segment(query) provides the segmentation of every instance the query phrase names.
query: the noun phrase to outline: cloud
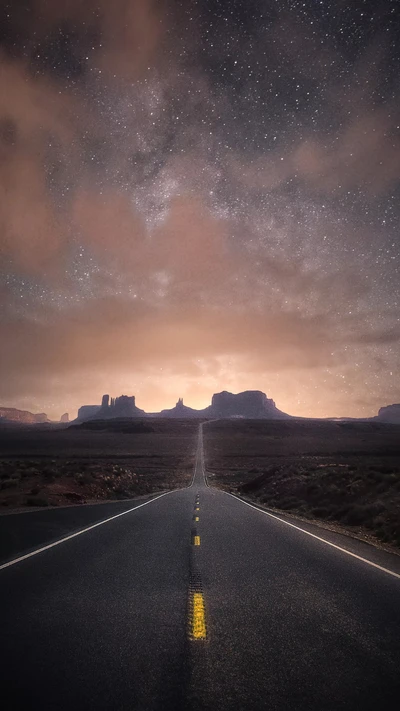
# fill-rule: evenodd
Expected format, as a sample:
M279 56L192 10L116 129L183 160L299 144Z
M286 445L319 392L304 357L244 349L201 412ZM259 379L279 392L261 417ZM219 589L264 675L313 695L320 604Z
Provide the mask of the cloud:
M238 390L248 387L264 389L277 400L279 406L292 412L300 412L295 400L313 384L319 383L321 406L314 402L315 413L329 414L329 406L345 408L345 398L341 397L339 373L353 370L352 360L342 348L347 339L328 317L309 318L280 313L230 313L225 310L197 308L192 304L167 309L150 307L114 297L56 314L40 323L21 320L3 324L0 354L0 366L8 378L2 380L0 395L2 401L24 401L27 392L35 402L63 402L63 408L71 410L85 402L98 402L103 391L119 392L119 388L138 395L139 405L153 410L166 405L163 393L171 398L183 393L197 398L191 405L204 404L214 391L227 387ZM354 393L359 392L366 375L355 371L350 377ZM370 392L369 405L372 410L376 399ZM347 414L352 414L354 404L348 406Z
M310 407L316 405L316 388L338 407L335 391L340 384L344 403L353 397L352 385L335 375L361 361L364 379L351 375L360 393L372 372L381 378L392 363L389 347L398 338L391 321L392 239L383 224L379 204L394 187L400 173L400 147L386 64L391 42L371 41L353 58L325 35L323 22L295 22L280 9L271 12L266 23L243 23L234 7L226 30L220 17L208 27L206 9L199 4L189 15L175 4L145 0L47 2L34 0L29 14L10 7L0 60L0 257L2 261L0 363L6 375L0 395L11 403L29 395L35 400L61 398L74 406L112 387L136 387L154 404L156 390L171 395L173 382L200 398L202 380L205 388L261 386L288 401L297 386ZM363 357L371 347L379 351L380 365L371 366Z
M371 332L358 334L353 339L360 343L368 345L382 345L387 344L396 343L400 341L400 326L396 326L391 328L385 329L378 329Z
M30 322L22 319L2 325L1 365L9 374L22 372L40 375L44 371L51 376L62 366L64 373L87 368L129 368L134 363L136 370L179 361L222 356L230 353L247 357L254 351L259 353L265 367L272 369L297 366L304 367L325 363L332 340L322 319L295 318L292 314L280 315L236 313L234 318L226 319L226 311L181 305L170 309L154 308L114 298L98 300L84 307L69 309L66 313L48 321Z
M113 76L116 74L129 80L135 78L147 69L149 63L154 64L168 26L168 16L164 2L157 0L116 0L111 4L106 0L70 0L66 3L50 3L45 0L34 0L32 11L29 16L31 33L31 47L36 53L32 59L34 65L47 67L60 75L78 77L85 72L88 65ZM16 24L19 19L13 15L13 20Z

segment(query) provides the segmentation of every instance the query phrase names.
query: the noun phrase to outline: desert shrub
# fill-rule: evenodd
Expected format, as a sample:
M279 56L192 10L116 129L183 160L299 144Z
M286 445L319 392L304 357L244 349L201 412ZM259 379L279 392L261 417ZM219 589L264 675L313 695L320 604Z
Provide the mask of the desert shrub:
M350 503L346 503L342 505L336 510L335 516L338 521L345 520L351 508L351 504Z
M363 479L359 478L357 478L347 484L347 491L349 495L359 495L361 490L364 488L364 483Z
M398 475L394 472L393 471L389 474L385 475L385 478L384 478L386 485L391 486L393 486L398 480Z
M377 500L367 505L366 508L367 513L375 518L377 517L381 514L386 511L386 506L383 501L379 500Z
M65 491L64 496L68 501L79 502L83 501L83 497L82 495L75 492L66 492Z
M26 468L20 472L20 477L24 479L28 478L37 474L37 470L31 467L28 467Z
M347 515L343 520L350 525L358 525L365 524L366 519L370 518L367 507L362 505L354 504L350 509L347 514Z
M297 511L300 515L304 515L305 517L309 516L309 507L306 503L302 503L297 507Z
M0 489L3 490L5 489L14 488L18 486L18 481L15 479L8 478L10 479L5 479L1 482Z
M273 496L272 496L265 495L261 497L261 502L267 505L274 507L278 507L278 503L275 497Z
M128 498L132 495L132 492L129 492L129 490L123 487L118 487L113 490L116 497L121 499Z
M345 493L341 487L340 487L335 483L329 483L324 486L324 492L326 496L329 500L332 499L336 499L344 496L346 494Z
M77 473L74 478L77 483L82 486L88 485L93 483L94 479L92 474L88 472L89 473Z
M380 514L376 516L374 520L375 526L376 528L383 527L385 524L385 519L384 515Z
M387 531L383 529L379 529L381 530L377 530L376 533L377 537L383 542L389 542L390 538L390 537Z
M301 502L295 497L293 496L288 496L280 499L278 503L279 508L281 508L285 510L296 509Z
M320 487L316 482L309 482L306 487L306 490L308 494L314 494L319 491Z
M331 514L331 512L327 506L318 506L311 509L314 516L322 518L328 518Z
M55 478L54 473L52 469L45 469L42 471L42 475L46 482L50 482L49 483L55 480Z
M383 481L384 477L384 474L378 466L378 468L374 467L373 469L369 471L369 476L373 478L374 480L378 482Z
M375 468L376 471L383 474L391 474L393 470L392 467L385 465L376 465Z
M47 499L43 497L28 497L26 501L26 505L29 506L33 506L46 507L50 504L49 503Z

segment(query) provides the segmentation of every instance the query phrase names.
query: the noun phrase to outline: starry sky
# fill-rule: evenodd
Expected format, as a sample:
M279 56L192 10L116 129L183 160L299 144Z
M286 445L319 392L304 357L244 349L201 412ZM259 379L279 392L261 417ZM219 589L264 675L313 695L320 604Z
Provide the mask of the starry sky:
M396 0L185 0L0 0L0 405L45 412L54 420L67 410L73 418L80 404L98 404L103 393L136 395L136 404L150 412L174 405L179 396L191 407L208 406L213 391L261 389L289 414L305 416L372 416L381 406L400 401L400 241L399 228L400 206L400 6Z

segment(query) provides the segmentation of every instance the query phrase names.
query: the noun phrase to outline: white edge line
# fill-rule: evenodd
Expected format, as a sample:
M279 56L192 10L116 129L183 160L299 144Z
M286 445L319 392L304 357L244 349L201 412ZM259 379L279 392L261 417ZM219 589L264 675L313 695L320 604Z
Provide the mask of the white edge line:
M275 519L282 523L302 532L307 535L316 539L344 553L384 572L400 580L400 574L394 572L358 555L353 553L314 534L281 518L247 502L239 497L227 492L222 492L227 494L233 498L263 514Z
M60 539L56 541L17 558L0 565L0 570L4 569L38 554L42 552L89 531L97 527L105 524L119 517L127 514L153 502L156 500L176 491L175 489L162 494L139 505L131 508L116 515L108 518Z

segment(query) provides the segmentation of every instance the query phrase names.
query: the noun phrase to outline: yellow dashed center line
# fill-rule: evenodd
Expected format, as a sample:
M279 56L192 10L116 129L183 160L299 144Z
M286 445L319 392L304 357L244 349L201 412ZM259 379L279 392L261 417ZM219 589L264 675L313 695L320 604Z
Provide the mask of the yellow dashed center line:
M199 592L194 592L192 598L192 604L191 627L190 634L193 639L206 639L206 629L205 610L203 593Z
M187 633L190 640L195 641L207 641L207 632L205 608L205 604L200 571L197 565L197 561L198 555L194 551L191 558L190 571L190 576L188 606L188 624ZM194 510L192 519L195 523L199 522L200 501L200 494L196 493L194 503ZM197 527L192 527L191 534L191 542L193 546L201 546L201 539Z

